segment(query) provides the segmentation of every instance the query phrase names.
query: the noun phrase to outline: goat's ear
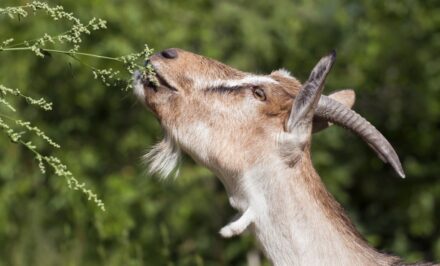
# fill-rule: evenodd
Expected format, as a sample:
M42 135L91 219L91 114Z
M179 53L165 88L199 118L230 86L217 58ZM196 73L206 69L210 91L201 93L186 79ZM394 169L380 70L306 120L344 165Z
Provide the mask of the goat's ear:
M284 78L288 78L292 79L293 78L290 72L287 70L283 68L280 69L275 71L274 71L269 75L274 76L278 76Z
M354 104L356 99L355 92L351 89L345 89L333 93L327 96L341 103L347 107L351 109L352 108Z
M308 143L312 129L313 121L314 111L319 100L324 86L325 80L336 58L336 53L334 50L332 53L322 58L313 69L307 81L302 86L298 94L295 98L286 126L288 132L292 135L295 140L295 146L302 148Z
M343 89L345 90L338 91L333 93L328 96L329 97L341 103L347 107L351 109L353 106L355 102L355 93L353 90L349 89ZM313 133L316 133L321 131L334 124L323 118L315 116L313 120L313 130L312 128Z

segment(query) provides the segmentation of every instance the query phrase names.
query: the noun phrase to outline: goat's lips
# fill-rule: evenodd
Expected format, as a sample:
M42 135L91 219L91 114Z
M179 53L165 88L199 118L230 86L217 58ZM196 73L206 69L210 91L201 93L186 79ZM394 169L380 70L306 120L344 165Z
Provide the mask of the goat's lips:
M157 91L157 86L158 88L159 83L156 78L156 81L155 82L152 78L148 78L143 81L143 82L146 87L151 89L155 91Z
M173 91L177 91L177 89L171 85L169 83L161 74L156 71L156 78L158 82L161 86Z

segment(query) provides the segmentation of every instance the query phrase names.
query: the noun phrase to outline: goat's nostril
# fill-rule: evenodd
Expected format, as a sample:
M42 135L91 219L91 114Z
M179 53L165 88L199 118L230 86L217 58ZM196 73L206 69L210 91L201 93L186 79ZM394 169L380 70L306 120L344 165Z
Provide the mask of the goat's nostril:
M172 59L177 58L178 54L176 49L167 49L163 51L162 50L161 55L164 57L168 59Z

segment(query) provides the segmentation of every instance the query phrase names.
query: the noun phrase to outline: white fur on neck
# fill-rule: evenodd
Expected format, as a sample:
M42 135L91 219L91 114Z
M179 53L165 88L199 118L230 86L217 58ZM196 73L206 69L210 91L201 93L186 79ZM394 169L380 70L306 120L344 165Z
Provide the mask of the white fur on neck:
M372 249L365 249L349 239L339 231L325 213L319 203L305 186L305 184L297 181L301 172L293 168L286 167L283 159L277 160L272 158L263 163L256 165L237 178L240 185L238 189L228 191L231 205L238 210L241 215L240 218L222 228L220 234L225 237L241 234L249 225L253 226L256 236L264 251L272 261L275 266L310 265L382 265L380 260L376 260L375 256L381 256ZM383 265L389 261L383 260Z
M180 161L181 155L181 150L168 134L166 133L163 140L153 146L143 157L144 162L148 165L149 171L148 169L149 174L159 174L161 178L165 179L176 169ZM177 169L174 176L177 177L180 171Z

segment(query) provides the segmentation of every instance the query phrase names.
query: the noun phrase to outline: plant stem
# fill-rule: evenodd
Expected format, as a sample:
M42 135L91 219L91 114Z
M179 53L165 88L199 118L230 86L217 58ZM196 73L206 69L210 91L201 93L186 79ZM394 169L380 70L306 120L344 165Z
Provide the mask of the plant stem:
M14 121L18 120L14 118L7 115L1 114L0 112L0 116L7 119Z
M110 60L119 62L123 62L123 60L117 58L105 56L98 55L89 53L77 52L71 51L67 51L52 49L45 49L41 48L42 51L64 54L69 55L76 55L92 57L102 59ZM32 50L31 47L15 47L13 48L0 48L0 52L3 51L26 51L26 50L30 51Z

